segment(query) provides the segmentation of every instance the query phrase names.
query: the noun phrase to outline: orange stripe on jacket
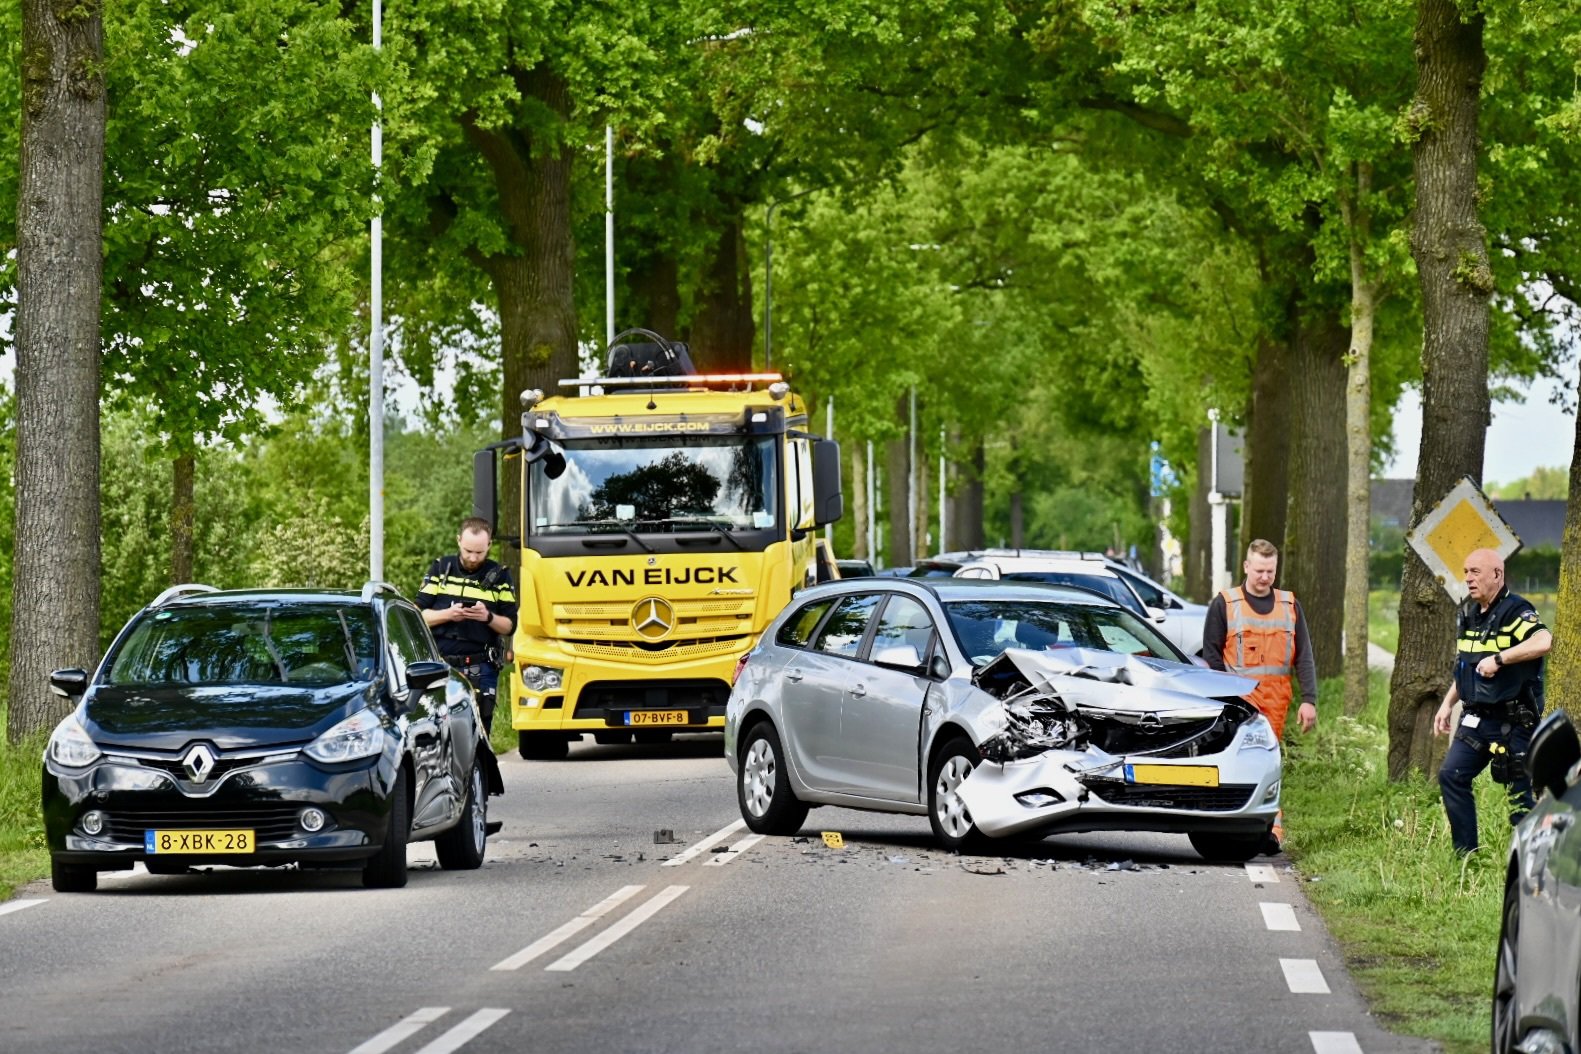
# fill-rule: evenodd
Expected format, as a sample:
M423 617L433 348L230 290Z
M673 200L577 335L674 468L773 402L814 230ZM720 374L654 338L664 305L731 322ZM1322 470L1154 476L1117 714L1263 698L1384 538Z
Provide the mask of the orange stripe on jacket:
M1285 721L1293 696L1292 676L1295 653L1296 608L1293 593L1283 590L1273 589L1274 606L1268 615L1259 615L1249 603L1241 586L1223 591L1226 612L1225 667L1230 672L1256 679L1259 685L1249 699L1269 721L1278 737L1282 738Z

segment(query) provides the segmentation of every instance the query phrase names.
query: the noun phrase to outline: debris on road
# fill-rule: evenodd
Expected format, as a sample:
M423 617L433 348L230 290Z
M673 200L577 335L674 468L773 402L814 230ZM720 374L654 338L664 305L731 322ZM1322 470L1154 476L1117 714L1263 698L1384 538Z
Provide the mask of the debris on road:
M821 833L824 844L830 848L844 848L843 835L839 832L825 831Z
M1001 867L995 867L991 870L987 870L969 865L966 861L960 861L960 867L968 873L979 875L990 876L1004 875L1007 872Z
M674 844L680 841L674 837L673 829L656 829L653 833L653 843L657 845Z

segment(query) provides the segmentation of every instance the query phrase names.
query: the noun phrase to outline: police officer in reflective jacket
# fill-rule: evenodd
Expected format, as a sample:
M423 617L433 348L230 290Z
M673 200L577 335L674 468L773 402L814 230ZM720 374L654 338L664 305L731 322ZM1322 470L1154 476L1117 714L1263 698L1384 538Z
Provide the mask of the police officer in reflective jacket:
M491 726L496 697L501 654L500 637L508 638L516 626L518 604L509 569L487 557L492 533L488 521L474 517L463 520L458 538L458 553L434 560L423 579L416 600L445 660L470 680L479 695L480 715L486 729Z
M1453 707L1460 701L1463 712L1438 775L1454 848L1463 855L1478 848L1478 832L1472 783L1476 775L1491 765L1492 779L1508 786L1513 825L1534 805L1525 762L1530 737L1543 711L1543 658L1551 647L1552 637L1530 602L1507 589L1502 558L1495 551L1479 549L1466 556L1463 575L1470 596L1458 615L1455 677L1434 717L1434 732L1440 735L1451 735Z

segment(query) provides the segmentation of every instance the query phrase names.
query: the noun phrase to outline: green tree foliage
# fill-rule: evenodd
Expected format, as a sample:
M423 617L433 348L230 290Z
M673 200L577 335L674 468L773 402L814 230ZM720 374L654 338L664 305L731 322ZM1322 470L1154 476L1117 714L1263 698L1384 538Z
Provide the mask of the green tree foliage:
M1489 483L1485 491L1490 497L1503 500L1522 499L1545 500L1567 500L1569 490L1569 471L1565 466L1538 466L1530 475L1505 483Z

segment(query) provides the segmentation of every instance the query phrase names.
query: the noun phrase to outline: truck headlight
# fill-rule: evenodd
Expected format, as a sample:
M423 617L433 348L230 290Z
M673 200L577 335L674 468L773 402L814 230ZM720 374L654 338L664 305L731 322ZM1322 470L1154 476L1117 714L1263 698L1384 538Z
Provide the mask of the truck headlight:
M384 730L378 716L370 710L364 709L337 724L321 735L305 748L305 753L313 759L327 763L348 762L376 755L382 751L384 744Z
M69 715L59 723L50 738L47 749L47 756L62 767L80 768L91 764L102 756L101 751L84 729L75 715Z
M521 668L521 679L525 687L534 692L552 691L561 688L563 672L562 668L536 665L528 665Z

